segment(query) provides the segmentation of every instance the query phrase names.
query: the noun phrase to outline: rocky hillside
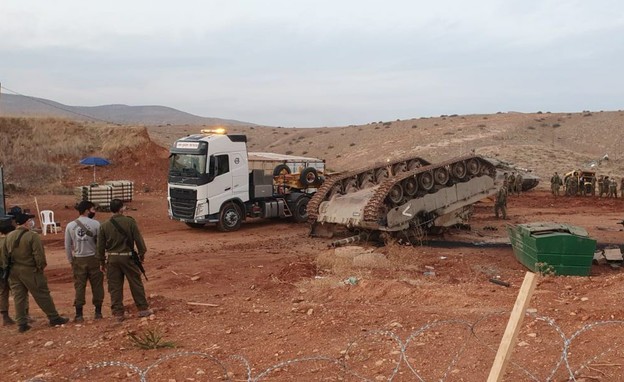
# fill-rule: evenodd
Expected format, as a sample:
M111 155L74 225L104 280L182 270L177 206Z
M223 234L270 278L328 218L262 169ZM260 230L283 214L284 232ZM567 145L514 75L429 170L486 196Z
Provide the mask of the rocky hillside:
M490 115L457 115L390 121L381 121L365 125L327 128L232 127L227 132L248 135L249 151L266 151L323 158L327 160L328 167L336 171L357 168L369 163L407 155L416 155L434 161L468 153L473 150L478 154L493 156L513 162L522 167L533 169L540 176L547 179L555 170L561 173L577 168L584 168L591 162L608 155L609 161L603 161L597 172L620 177L624 175L624 154L621 149L624 142L624 111L594 112L585 111L577 113L501 113ZM152 140L167 148L176 139L185 135L198 133L201 128L184 126L148 127Z

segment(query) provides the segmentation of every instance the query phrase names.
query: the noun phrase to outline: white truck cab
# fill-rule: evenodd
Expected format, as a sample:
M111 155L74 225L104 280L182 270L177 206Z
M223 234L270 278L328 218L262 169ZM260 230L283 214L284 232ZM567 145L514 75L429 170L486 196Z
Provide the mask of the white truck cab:
M323 181L324 161L319 159L268 153L247 153L246 135L228 135L220 131L202 130L202 134L191 135L178 140L171 146L168 180L168 210L170 218L181 221L194 228L201 228L207 223L216 223L219 229L225 231L236 231L245 217L290 217L299 222L307 220L307 201ZM293 180L294 172L304 171L303 183L298 179Z

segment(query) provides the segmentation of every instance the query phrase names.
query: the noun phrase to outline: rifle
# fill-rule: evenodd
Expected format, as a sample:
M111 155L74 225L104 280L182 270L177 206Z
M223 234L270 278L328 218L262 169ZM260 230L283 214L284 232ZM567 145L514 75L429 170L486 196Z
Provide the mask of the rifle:
M6 267L4 268L0 268L0 274L3 281L5 285L8 283L10 272L12 265L12 258L8 256L7 261L8 261Z
M146 275L146 272L144 267L139 257L137 252L133 249L131 251L131 258L133 261L137 266L147 281L149 281Z
M145 269L137 253L134 248L134 243L130 241L129 237L126 233L112 217L110 220L115 227L126 239L126 243L131 250L131 259L137 266L147 281L149 281L146 275Z
M2 278L5 283L5 285L8 281L13 263L12 256L12 251L10 251L7 255L7 263L6 267L2 270ZM12 248L13 249L14 249L19 246L22 237L26 232L26 230L22 230L18 236Z

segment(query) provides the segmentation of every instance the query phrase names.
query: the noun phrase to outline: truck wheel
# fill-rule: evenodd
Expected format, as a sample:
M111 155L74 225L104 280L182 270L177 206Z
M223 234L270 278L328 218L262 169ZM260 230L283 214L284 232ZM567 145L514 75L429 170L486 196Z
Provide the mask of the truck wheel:
M273 171L273 176L278 176L288 174L292 173L291 172L290 168L286 165L285 164L281 164L277 166L276 166Z
M292 213L292 217L295 222L300 223L306 222L308 218L307 206L310 198L303 196L298 199L295 204Z
M199 229L204 227L205 225L205 223L199 223L187 222L186 225L191 228L195 229Z
M300 176L300 181L302 185L306 187L315 184L319 181L318 174L315 168L310 167L306 167L302 172Z
M224 232L235 231L239 229L242 221L242 215L240 207L235 203L228 203L223 206L219 215L219 220L217 224L217 227L219 230Z

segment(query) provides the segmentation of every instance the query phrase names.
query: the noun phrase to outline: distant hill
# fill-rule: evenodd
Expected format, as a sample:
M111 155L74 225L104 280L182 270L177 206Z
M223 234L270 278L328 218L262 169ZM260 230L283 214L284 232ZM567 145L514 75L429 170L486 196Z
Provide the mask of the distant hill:
M0 116L27 117L53 117L89 121L97 120L127 125L144 125L148 126L171 125L205 125L212 126L216 125L237 126L254 126L254 124L240 121L198 116L168 107L160 106L132 106L116 104L90 107L82 106L70 106L46 99L18 95L2 94L0 98Z

